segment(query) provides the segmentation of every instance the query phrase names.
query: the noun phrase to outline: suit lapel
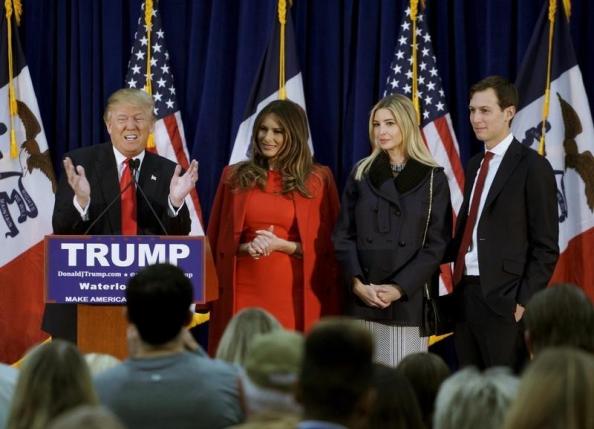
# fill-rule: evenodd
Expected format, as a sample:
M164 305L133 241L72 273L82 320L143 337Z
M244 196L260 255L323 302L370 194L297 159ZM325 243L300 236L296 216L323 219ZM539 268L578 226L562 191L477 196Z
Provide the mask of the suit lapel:
M489 207L490 205L501 191L511 174L519 163L522 156L520 143L514 140L506 152L498 169L487 195L483 209Z
M157 191L162 180L170 181L170 178L164 177L160 177L162 176L157 159L151 152L145 151L145 155L143 159L138 180L139 183L146 195L158 200ZM137 192L137 201L139 202L144 201L138 190Z
M394 204L399 205L399 195L393 180L384 181L379 188L374 186L372 182L367 179L370 187L373 190L382 197L387 200L394 203Z
M464 193L464 199L463 204L460 211L462 213L467 213L469 208L471 195L474 184L476 180L477 173L481 163L484 156L484 153L479 156L473 157L469 162L466 174L465 188Z
M105 150L101 151L97 163L97 181L100 185L104 204L108 204L117 196L120 191L119 185L118 172L112 146L111 144L105 144ZM111 227L108 229L113 233L117 233L121 232L121 205L120 201L116 201L107 214L107 217Z

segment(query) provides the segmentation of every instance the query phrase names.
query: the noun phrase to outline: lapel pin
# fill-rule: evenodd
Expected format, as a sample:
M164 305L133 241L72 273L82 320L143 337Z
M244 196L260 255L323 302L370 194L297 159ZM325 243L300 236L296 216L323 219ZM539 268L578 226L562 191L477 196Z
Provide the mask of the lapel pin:
M157 179L158 178L154 175L151 175L151 179L152 181L156 181Z

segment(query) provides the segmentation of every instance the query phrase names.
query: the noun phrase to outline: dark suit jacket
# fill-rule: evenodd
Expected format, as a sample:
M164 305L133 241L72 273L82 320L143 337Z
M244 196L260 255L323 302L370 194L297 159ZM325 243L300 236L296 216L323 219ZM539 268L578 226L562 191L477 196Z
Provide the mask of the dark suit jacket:
M105 143L75 150L65 155L71 158L75 166L80 165L84 167L91 189L91 203L89 209L89 220L84 222L73 204L74 193L67 180L66 173L62 173L56 194L56 198L52 221L55 234L83 234L109 203L117 197L120 191L116 162L111 143ZM169 235L187 235L190 231L191 226L188 208L185 204L175 218L168 215L168 203L169 187L176 165L172 161L150 152L146 151L140 169L139 183L151 203ZM76 305L66 304L48 304L45 309L43 323L44 330L57 337L76 341ZM88 234L99 235L121 235L121 206L119 198L103 217L94 225ZM137 189L137 220L139 235L164 235L157 221Z
M452 227L450 195L446 176L441 168L436 168L434 174L432 211L425 246L421 246L428 213L430 176L431 168L412 159L408 161L404 170L394 179L391 172L388 157L382 153L375 160L366 175L360 180L354 179L355 167L345 186L339 218L333 237L336 254L344 272L348 296L346 307L348 314L368 320L382 320L404 326L420 326L422 287L436 273L450 239ZM365 283L385 284L390 283L399 285L405 292L405 298L394 303L384 310L369 307L352 293L352 279L357 276Z
M87 178L91 187L91 204L89 208L89 220L84 222L73 204L74 193L68 182L65 174L60 178L52 220L55 234L83 234L89 226L113 199L117 197L120 191L116 162L111 142L79 149L65 155L71 158L75 166L82 165L85 169ZM169 235L188 235L191 226L188 208L184 205L176 217L170 217L168 213L168 198L170 181L177 164L146 150L140 169L140 175L138 181L165 227ZM164 235L159 225L139 191L137 189L137 220L139 235ZM93 227L89 234L102 235L121 235L120 203L118 199L108 212Z
M477 236L478 254L481 287L485 300L494 311L505 317L512 316L516 303L525 306L532 295L546 286L551 277L559 254L558 241L558 213L554 173L547 159L514 139L504 156L490 189L483 191L488 193L478 224ZM468 162L463 202L457 222L455 238L450 256L454 258L457 253L467 217L474 180L484 154L480 152Z

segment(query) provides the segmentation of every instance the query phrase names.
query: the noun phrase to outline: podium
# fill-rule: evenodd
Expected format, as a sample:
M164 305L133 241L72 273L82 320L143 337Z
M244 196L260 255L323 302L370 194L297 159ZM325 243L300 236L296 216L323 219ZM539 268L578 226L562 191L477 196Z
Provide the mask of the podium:
M190 279L194 288L194 301L198 304L204 304L218 298L218 282L210 247L206 237L172 236L79 236L47 235L45 239L45 275L44 290L46 303L64 303L77 305L77 333L77 345L81 352L108 353L123 360L127 355L127 321L125 315L125 291L127 280L145 266L161 262L168 262L181 268Z

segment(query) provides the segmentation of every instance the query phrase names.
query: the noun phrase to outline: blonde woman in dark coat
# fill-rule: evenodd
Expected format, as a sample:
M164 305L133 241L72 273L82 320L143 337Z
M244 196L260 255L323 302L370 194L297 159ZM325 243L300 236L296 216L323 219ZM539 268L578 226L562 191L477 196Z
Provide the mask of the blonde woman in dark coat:
M380 100L371 111L369 123L369 134L373 149L371 155L358 162L347 181L343 195L340 215L333 237L336 255L342 267L348 290L346 308L347 314L361 319L374 336L376 343L376 361L393 366L408 354L427 350L427 338L420 338L418 328L421 318L422 292L425 282L433 282L433 287L437 287L439 265L451 236L452 226L450 196L447 180L442 168L436 164L423 141L414 108L410 100L402 95L391 95ZM430 193L431 197L431 213L428 220ZM423 245L426 226L426 237Z

